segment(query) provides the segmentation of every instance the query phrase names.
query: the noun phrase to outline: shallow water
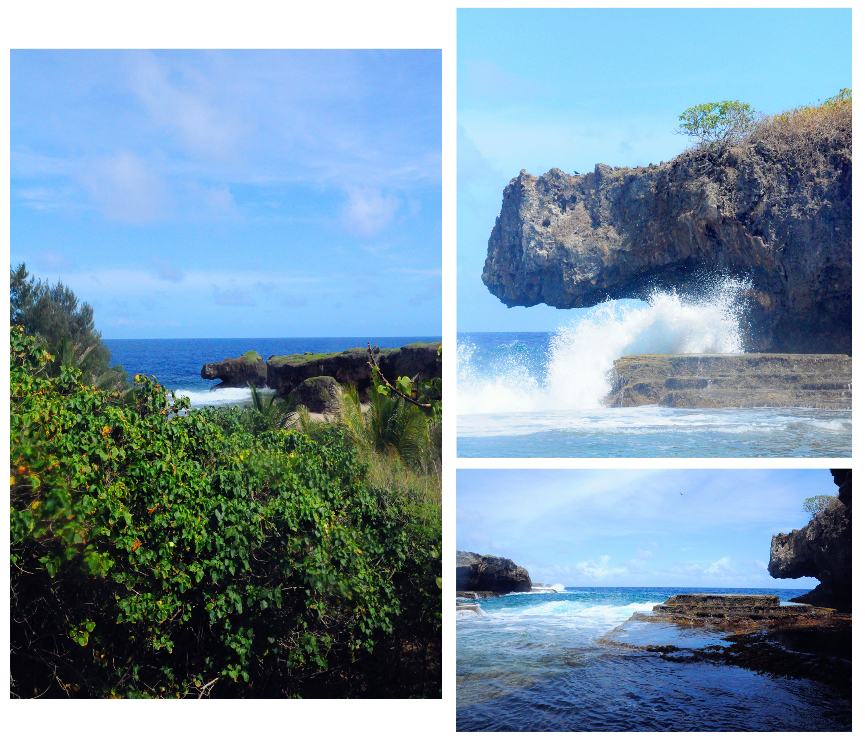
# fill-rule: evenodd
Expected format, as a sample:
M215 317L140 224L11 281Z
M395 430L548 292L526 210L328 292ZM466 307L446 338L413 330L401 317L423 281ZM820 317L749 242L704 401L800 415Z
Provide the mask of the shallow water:
M846 731L851 727L850 705L820 683L775 678L736 667L700 662L680 663L664 660L656 654L597 641L639 611L647 612L671 595L686 592L724 592L732 590L697 588L569 588L558 594L515 594L477 601L485 615L458 613L456 621L457 672L457 729L461 731ZM720 643L724 634L700 627L684 634L678 632L677 644L684 647ZM776 594L784 600L802 593L801 589L739 589L735 592ZM645 632L662 643L670 640L664 624L648 624Z

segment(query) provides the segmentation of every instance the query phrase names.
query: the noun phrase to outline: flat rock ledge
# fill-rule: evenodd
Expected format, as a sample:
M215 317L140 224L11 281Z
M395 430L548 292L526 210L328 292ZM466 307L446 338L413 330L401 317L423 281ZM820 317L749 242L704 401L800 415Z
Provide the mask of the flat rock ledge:
M609 376L612 390L604 400L605 405L611 407L627 407L647 405L681 408L749 408L762 407L793 408L800 407L837 410L852 410L852 357L840 354L693 354L661 355L628 355L615 361Z
M658 619L689 622L699 622L711 624L730 624L737 625L742 623L798 621L807 618L828 617L833 615L833 610L805 604L782 606L777 595L689 594L671 596L663 603L653 607L653 612ZM650 616L643 620L651 620Z

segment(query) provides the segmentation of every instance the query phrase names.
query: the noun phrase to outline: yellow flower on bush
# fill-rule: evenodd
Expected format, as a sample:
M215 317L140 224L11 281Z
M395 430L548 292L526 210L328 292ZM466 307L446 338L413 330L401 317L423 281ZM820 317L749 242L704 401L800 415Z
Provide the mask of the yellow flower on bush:
M109 426L105 425L102 429L102 436L106 438L111 431L111 429Z

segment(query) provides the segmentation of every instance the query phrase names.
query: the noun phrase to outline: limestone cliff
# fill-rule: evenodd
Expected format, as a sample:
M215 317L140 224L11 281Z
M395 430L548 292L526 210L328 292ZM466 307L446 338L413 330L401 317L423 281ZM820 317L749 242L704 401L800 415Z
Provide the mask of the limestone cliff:
M463 591L489 591L501 593L516 592L530 592L532 584L527 570L518 566L511 560L499 557L483 556L476 553L456 551L456 589Z
M815 577L821 581L819 586L805 595L793 600L849 611L852 607L852 471L848 469L833 469L832 473L839 488L838 499L816 515L803 529L773 536L768 571L774 578L799 578L805 576Z
M238 358L227 358L221 362L213 363L206 363L202 368L201 377L210 380L220 379L223 387L244 387L251 381L257 386L265 385L267 377L267 367L261 355L253 350Z
M646 298L653 288L687 288L707 272L720 272L752 279L744 328L750 351L851 354L852 144L852 133L822 144L819 159L796 150L782 151L752 141L718 151L690 150L665 164L634 168L613 168L599 163L592 173L571 176L555 168L538 178L523 171L504 189L502 209L491 234L482 279L489 290L509 307L544 303L559 308L587 307L611 298Z

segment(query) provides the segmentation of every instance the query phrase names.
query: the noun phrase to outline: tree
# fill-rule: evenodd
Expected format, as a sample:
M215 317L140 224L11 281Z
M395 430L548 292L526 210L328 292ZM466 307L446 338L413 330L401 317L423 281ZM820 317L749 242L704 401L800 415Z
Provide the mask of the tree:
M82 371L86 384L107 389L121 389L127 386L127 374L121 365L110 367L111 352L101 340L101 334L95 330L92 307L86 302L81 304L71 289L59 282L54 286L30 276L23 262L16 268L10 270L10 324L23 328L25 334L36 336L53 358L47 365L47 374L58 375L61 367L73 367Z
M836 498L835 496L825 495L817 495L817 496L806 498L803 503L803 510L809 514L814 518L820 512L831 504Z
M688 109L679 116L680 124L676 132L685 135L702 146L712 148L734 144L739 141L752 130L757 116L752 107L738 101L725 101L701 104Z

